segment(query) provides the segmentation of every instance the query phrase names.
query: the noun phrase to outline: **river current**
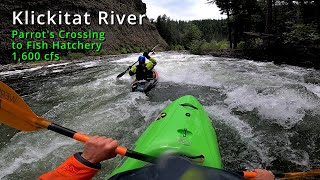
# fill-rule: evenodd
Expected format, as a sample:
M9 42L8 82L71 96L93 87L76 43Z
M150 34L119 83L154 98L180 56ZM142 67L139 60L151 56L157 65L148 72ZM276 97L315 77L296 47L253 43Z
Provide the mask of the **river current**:
M270 62L257 62L248 60L207 56L199 56L186 53L170 52L165 52L154 55L158 63L155 69L159 72L159 83L148 95L130 92L130 84L134 79L127 74L119 79L115 77L136 61L139 54L134 54L117 57L110 57L97 60L44 65L28 69L0 72L0 80L4 81L23 97L26 102L36 114L71 129L92 135L103 135L117 139L121 145L130 148L146 128L156 117L161 110L172 101L184 95L194 95L200 102L208 113L217 132L220 150L225 169L234 170L260 168L265 168L287 172L315 169L320 167L320 72L316 70L284 65L276 65ZM50 131L44 130L33 132L19 132L0 124L0 179L12 180L21 179L34 179L43 173L54 169L73 153L81 151L83 144ZM118 157L103 163L103 168L94 179L102 179L113 170L122 158Z

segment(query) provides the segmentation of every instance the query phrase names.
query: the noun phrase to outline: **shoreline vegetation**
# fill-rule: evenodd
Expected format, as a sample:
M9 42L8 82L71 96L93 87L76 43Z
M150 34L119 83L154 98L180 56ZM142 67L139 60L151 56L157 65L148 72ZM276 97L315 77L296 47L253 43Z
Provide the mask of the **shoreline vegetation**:
M215 48L210 49L198 47L196 49L192 49L190 53L197 55L211 55L217 57L237 58L263 62L272 62L277 65L285 64L290 65L308 68L313 68L319 70L320 68L320 52L315 52L315 54L311 55L300 54L296 52L288 50L282 50L284 51L279 50L271 51L273 50L255 49L213 49Z
M191 53L200 55L207 54L218 56L251 59L249 60L274 62L276 64L285 64L311 68L320 69L320 0L301 0L297 1L291 0L267 0L263 1L257 0L244 1L232 0L207 0L208 3L215 3L223 14L227 15L227 19L215 20L210 20L176 21L165 15L158 16L158 18L151 21L157 28L161 36L168 44L171 50L190 50Z

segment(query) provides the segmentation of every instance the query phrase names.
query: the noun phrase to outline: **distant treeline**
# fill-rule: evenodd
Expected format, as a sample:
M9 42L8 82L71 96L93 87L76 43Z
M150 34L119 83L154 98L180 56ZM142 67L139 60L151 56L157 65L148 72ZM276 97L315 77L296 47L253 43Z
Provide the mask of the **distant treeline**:
M178 20L180 21L172 20L165 15L158 16L156 20L152 21L155 25L162 38L166 41L172 50L180 50L185 49L190 50L193 43L202 40L206 42L219 41L225 41L227 37L227 31L226 20L200 20L186 21Z
M302 66L320 68L320 0L207 0L208 3L214 3L220 8L220 12L228 16L223 20L204 20L184 22L185 21L173 21L169 18L165 16L161 16L154 22L161 36L171 45L180 45L186 49L190 49L192 53L200 54L215 53L217 49L223 49L228 48L227 52L228 56L234 52L238 56L255 60L272 61L276 63L284 63Z

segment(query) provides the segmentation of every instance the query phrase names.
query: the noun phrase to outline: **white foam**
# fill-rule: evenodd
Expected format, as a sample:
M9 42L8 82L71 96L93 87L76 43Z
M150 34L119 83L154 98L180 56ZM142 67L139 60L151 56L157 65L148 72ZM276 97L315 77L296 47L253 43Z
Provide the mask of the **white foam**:
M205 109L211 117L220 122L227 125L229 127L231 127L237 131L240 136L241 140L246 143L247 143L248 148L251 149L255 150L259 155L259 156L263 163L267 163L268 164L273 160L269 158L269 148L263 144L261 144L260 138L259 136L255 136L253 130L250 126L250 125L245 122L241 120L236 116L231 114L229 109L228 109L224 107L214 105L212 106L204 106Z
M96 124L102 121L106 122L110 121L111 122L118 123L123 121L129 119L131 115L129 111L129 109L135 107L140 103L144 103L148 97L143 93L129 93L129 94L122 98L116 101L113 104L109 104L103 105L96 109L92 112L88 112L88 115L79 117L79 118L84 119L88 118L92 119L91 122ZM102 99L101 95L99 98Z
M78 63L77 65L87 68L89 67L93 67L97 65L98 63L98 61L90 61L88 62Z
M243 140L251 138L254 136L251 128L250 125L242 121L237 117L233 115L230 114L230 110L223 107L221 107L213 105L214 106L203 106L207 112L208 112L211 117L214 117L215 120L218 120L227 125L230 127L232 127L238 131L241 136Z
M254 129L248 124L232 113L233 108L243 111L252 111L256 109L262 121L269 120L286 128L290 128L303 119L306 111L315 109L319 107L319 101L310 95L310 91L320 96L320 85L306 84L298 78L294 79L288 78L291 74L300 77L300 71L302 75L306 70L287 66L282 67L269 63L257 62L233 59L175 53L158 53L154 56L158 63L155 69L159 71L160 82L173 82L179 84L187 84L214 87L227 96L224 106L220 105L204 106L210 116L236 130L242 141L246 143L249 149L255 150L264 164L269 164L273 158L270 149L274 146L263 141L266 135ZM46 104L53 102L58 103L43 115L49 117L63 125L85 133L96 132L100 133L111 132L114 126L108 126L109 124L122 122L128 120L134 112L141 114L146 124L153 120L170 101L150 102L149 97L142 93L130 93L130 85L134 78L126 75L117 80L115 76L124 71L123 67L133 64L141 53L137 53L112 62L120 66L105 72L90 75L94 76L90 82L80 74L61 84L58 80L54 81L54 93L48 95L43 91L38 91L37 102ZM53 152L62 153L64 148L76 142L52 133L40 132L31 133L18 133L0 152L0 163L7 166L0 168L0 179L10 174L16 177L17 172L26 164L36 164L51 157ZM293 148L285 136L283 142L286 146L280 148L289 161L304 166L309 164L308 153ZM43 67L38 67L27 70L19 70L7 72L1 72L0 75L38 70ZM285 86L294 84L308 88L309 92L301 91ZM77 64L86 67L97 66L98 61ZM144 126L134 129L133 133L138 136L145 127ZM29 171L35 174L41 170L36 168ZM274 89L274 91L260 93L267 88ZM77 86L72 86L68 83L76 82ZM58 166L58 162L51 166ZM70 150L68 154L76 151Z
M320 85L308 84L304 85L308 88L307 89L316 95L320 98Z
M189 63L183 62L178 61L176 62L169 62L164 64L158 63L158 64L155 69L158 71L159 75L159 81L162 82L172 82L182 84L188 84L204 86L219 87L221 87L221 84L213 79L213 77L212 73L204 71L205 67L204 65L207 61L200 62L200 63L196 61L187 62Z
M58 64L53 64L46 66L48 67L52 67L65 66L69 64L70 63L62 63Z
M35 71L40 69L44 66L39 66L37 67L36 67L28 69L19 70L9 71L1 72L0 75L10 75L8 76L13 75L20 74L22 73Z
M17 170L22 166L26 164L30 164L35 163L47 156L58 149L64 146L70 145L76 142L72 141L66 139L68 138L62 138L58 136L53 136L47 133L41 132L41 133L28 134L20 133L16 134L14 138L12 138L11 143L0 151L0 163L6 166L0 166L0 179L1 179L8 175L13 173ZM41 138L45 135L47 137L46 139ZM11 152L13 148L15 153ZM47 138L52 137L51 138L50 141Z
M280 88L282 89L276 89L274 93L266 94L258 93L253 87L247 86L243 86L235 89L227 93L228 98L225 101L228 105L230 109L236 108L241 111L252 111L255 109L257 110L259 115L264 119L271 119L276 121L277 123L285 128L291 128L305 116L306 110L310 110L315 108L320 104L313 101L300 94L296 91L292 89Z
M170 100L162 103L152 103L148 101L142 104L139 104L138 106L139 111L144 117L144 119L146 122L155 120L156 116L168 105L172 102Z
M286 159L289 161L293 162L295 164L302 166L309 166L310 162L309 154L306 151L302 150L296 150L289 148L288 147L288 152L286 152Z
M61 72L64 70L53 70L52 73L56 73Z
M126 62L124 63L129 64L131 63L132 64L138 60L138 57L142 54L134 53L136 54L131 54L128 56L124 58L123 58L120 59L114 62L118 63L122 63Z

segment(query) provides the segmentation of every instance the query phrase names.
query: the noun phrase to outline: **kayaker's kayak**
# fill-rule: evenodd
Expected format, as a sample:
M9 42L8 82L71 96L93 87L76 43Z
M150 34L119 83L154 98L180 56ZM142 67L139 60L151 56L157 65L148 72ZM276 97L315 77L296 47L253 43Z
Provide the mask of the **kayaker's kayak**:
M174 155L184 155L196 163L206 166L222 169L222 164L216 134L211 121L209 118L207 113L195 97L188 95L189 96L184 96L176 100L169 105L159 114L157 118L145 131L136 142L134 147L134 151L157 157L161 156L165 152L175 152ZM110 177L119 173L143 167L148 163L130 158L125 158L112 173Z
M132 84L131 88L132 92L143 92L145 93L149 91L157 84L158 80L158 73L154 70L153 69L153 73L152 77L147 78L147 80L135 80Z

